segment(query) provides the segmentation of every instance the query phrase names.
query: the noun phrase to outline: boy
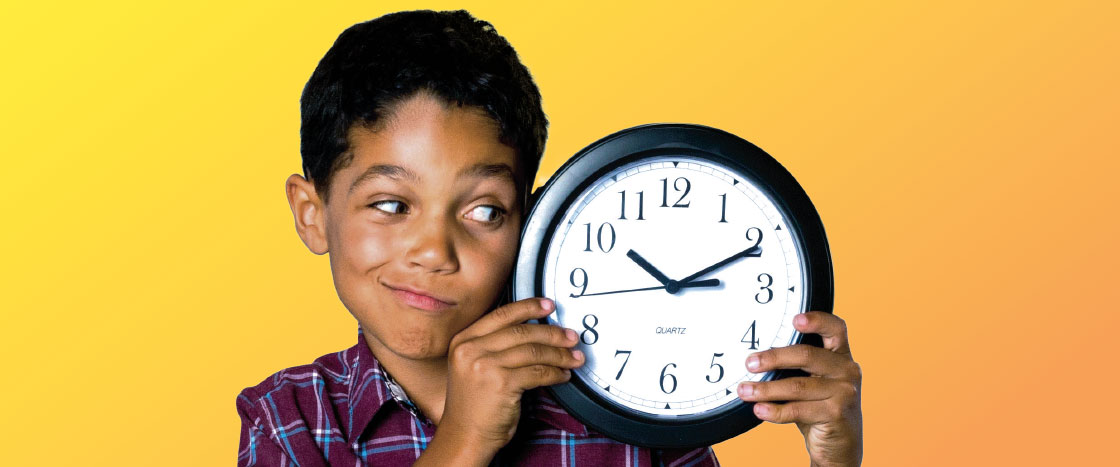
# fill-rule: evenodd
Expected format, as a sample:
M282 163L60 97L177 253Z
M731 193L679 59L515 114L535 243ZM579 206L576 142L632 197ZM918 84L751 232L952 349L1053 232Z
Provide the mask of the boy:
M243 423L238 461L240 465L418 465L555 464L718 465L710 448L655 451L622 444L587 429L551 400L542 387L566 381L583 360L574 330L524 322L549 314L554 304L538 297L498 307L511 273L528 196L545 142L547 124L537 87L509 44L487 24L461 12L416 11L391 14L347 29L324 56L306 86L301 101L301 148L306 176L290 176L285 189L300 237L315 254L328 253L338 296L360 324L358 344L344 351L319 357L313 364L287 369L242 392L236 403ZM744 386L740 396L750 401L789 400L786 404L758 403L759 418L785 423L798 421L815 464L850 465L860 462L859 367L851 360L842 321L825 313L807 313L797 328L824 335L827 349L781 348L751 356L747 365L755 373L781 367L798 367L819 376Z

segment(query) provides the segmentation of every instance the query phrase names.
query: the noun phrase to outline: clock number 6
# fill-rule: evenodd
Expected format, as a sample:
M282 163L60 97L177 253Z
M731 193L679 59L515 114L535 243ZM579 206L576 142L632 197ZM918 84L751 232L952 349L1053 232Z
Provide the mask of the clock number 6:
M598 247L602 252L607 253L613 249L616 241L616 233L614 227L608 222L600 225L597 231L597 241ZM586 241L585 252L591 252L591 223L585 223L586 231ZM603 244L604 232L604 228L608 228L609 238L608 246L604 248Z
M715 363L715 359L724 355L723 353L714 353L710 367L711 368L718 368L718 376L713 380L710 374L706 376L706 380L710 383L716 383L720 381L724 376L724 369L721 364Z
M674 375L666 373L670 366L676 368L677 365L674 363L668 363L663 369L660 376L660 388L664 393L669 394L675 391L677 385L677 381ZM671 388L666 389L665 384L667 376L672 382Z
M588 276L585 270L581 268L575 268L570 274L570 282L572 286L580 289L578 295L573 293L569 297L577 298L583 295L586 291L588 280ZM582 278L577 285L577 271Z

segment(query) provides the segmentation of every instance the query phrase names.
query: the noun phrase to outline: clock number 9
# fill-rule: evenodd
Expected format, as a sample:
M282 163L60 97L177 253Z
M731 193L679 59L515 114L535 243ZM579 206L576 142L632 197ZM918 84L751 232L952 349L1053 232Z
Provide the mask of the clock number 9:
M602 252L607 253L613 249L616 241L616 233L614 227L608 222L600 225L597 231L597 241L598 247ZM585 223L586 231L586 241L585 252L591 252L591 223ZM604 248L603 244L604 232L604 228L608 228L609 238L608 246Z
M572 286L580 289L578 294L570 294L570 297L577 298L583 295L586 291L588 280L588 276L585 270L581 268L575 268L570 275L570 282ZM577 271L582 278L577 285Z
M584 315L582 323L586 329L580 333L580 340L587 345L591 345L597 342L599 335L595 328L598 323L598 317L592 314ZM588 324L588 318L594 319L592 323ZM588 332L592 333L590 339L587 334ZM619 376L621 373L620 369Z
M769 287L773 284L773 280L772 276L766 273L761 273L757 278L758 282L762 282L764 277L766 278L766 284L759 289L766 292L766 297L764 301L760 296L763 292L756 293L755 297L757 302L761 304L766 304L770 302L774 296L773 292Z
M677 365L674 363L668 363L663 369L661 373L660 380L660 388L665 394L670 394L676 390L677 386L677 381L674 375L666 373L670 366L676 368ZM671 387L668 389L666 389L665 384L667 378L671 379L672 383Z

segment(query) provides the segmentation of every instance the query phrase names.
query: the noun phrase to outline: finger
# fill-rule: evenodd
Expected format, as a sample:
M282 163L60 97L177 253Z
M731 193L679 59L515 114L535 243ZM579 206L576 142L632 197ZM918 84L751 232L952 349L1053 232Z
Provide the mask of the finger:
M755 416L761 420L782 424L791 423L817 424L839 419L841 415L838 406L828 401L799 401L780 404L765 402L756 403L753 409Z
M808 334L819 334L823 340L824 348L837 353L850 354L846 324L844 320L832 314L818 311L811 311L795 316L793 323L796 330Z
M855 364L849 356L839 354L828 350L805 344L797 344L792 346L775 348L749 355L746 363L748 371L755 374L782 369L800 369L814 375L836 378L850 379L855 377Z
M570 370L548 365L532 365L509 370L512 372L510 381L516 386L523 390L528 390L537 387L563 383L569 381L571 376Z
M461 340L467 340L492 333L503 328L532 319L541 318L550 314L555 307L554 303L550 300L542 298L529 298L514 302L498 308L483 316L474 323L463 330L456 336Z
M804 377L796 377L773 381L752 383L752 382L741 383L738 388L739 398L745 401L804 401L825 400L844 391L843 386L843 381L826 378Z
M518 346L528 344L540 344L557 347L571 348L578 343L578 336L574 330L547 324L527 324L515 324L476 338L475 343L488 352L498 352Z
M585 357L582 351L539 344L525 344L507 349L495 354L493 358L502 367L513 369L535 365L546 365L570 369L581 366L585 362Z

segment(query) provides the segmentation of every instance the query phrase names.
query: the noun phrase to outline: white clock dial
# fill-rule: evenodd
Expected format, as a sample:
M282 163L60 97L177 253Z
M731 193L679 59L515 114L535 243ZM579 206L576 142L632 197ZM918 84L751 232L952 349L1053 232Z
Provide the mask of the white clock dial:
M590 184L563 214L547 246L542 282L545 296L554 299L558 307L549 319L581 334L580 348L587 356L587 363L576 372L594 391L615 404L647 414L677 417L706 414L738 401L735 391L739 381L760 381L767 375L747 373L744 363L749 353L793 344L799 335L792 327L792 317L806 309L804 258L780 208L745 176L713 161L685 156L658 156L627 163ZM686 279L740 253L737 257L690 281Z

